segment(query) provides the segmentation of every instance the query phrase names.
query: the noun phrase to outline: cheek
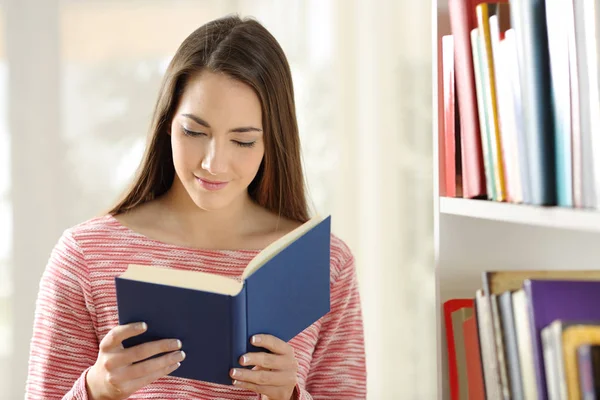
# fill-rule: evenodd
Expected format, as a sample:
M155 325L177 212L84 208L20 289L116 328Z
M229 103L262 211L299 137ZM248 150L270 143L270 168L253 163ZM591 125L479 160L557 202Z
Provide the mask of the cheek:
M249 179L252 180L258 171L264 155L264 150L260 149L253 149L253 151L248 151L242 155L238 155L235 159L236 170L240 172L244 176Z
M180 137L176 136L174 137L172 136L171 142L172 146L174 166L178 169L189 168L197 164L198 157L200 157L202 150L200 146L196 146Z

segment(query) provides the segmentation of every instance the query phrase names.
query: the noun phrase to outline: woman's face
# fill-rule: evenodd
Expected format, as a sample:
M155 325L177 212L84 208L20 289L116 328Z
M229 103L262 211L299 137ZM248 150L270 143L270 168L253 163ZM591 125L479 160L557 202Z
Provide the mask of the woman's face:
M198 207L207 210L221 209L237 201L242 201L247 194L247 188L257 174L264 155L264 148L261 105L258 97L250 87L223 74L204 71L189 80L173 118L171 126L171 139L175 171L177 176L190 197Z

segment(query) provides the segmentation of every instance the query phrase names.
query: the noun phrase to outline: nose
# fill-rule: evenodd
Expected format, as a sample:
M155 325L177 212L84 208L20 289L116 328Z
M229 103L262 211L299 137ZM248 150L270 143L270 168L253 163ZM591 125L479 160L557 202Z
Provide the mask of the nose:
M212 175L220 175L227 172L227 156L226 151L223 144L219 144L218 141L213 138L208 142L208 147L201 164L201 167Z

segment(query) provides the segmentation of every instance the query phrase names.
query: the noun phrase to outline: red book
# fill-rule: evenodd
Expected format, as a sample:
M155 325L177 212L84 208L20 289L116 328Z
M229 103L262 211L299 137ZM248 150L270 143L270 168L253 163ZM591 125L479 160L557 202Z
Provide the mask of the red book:
M464 341L467 363L468 389L469 400L485 400L485 392L481 362L480 345L479 341L476 316L474 315L473 317L469 318L463 323Z
M444 114L443 71L443 64L442 41L441 38L438 42L437 72L438 87L438 168L439 190L439 196L446 196L446 177L445 144L445 131Z
M458 99L461 128L461 151L463 180L462 178L463 194L464 198L486 197L486 186L481 137L475 86L473 61L470 34L471 30L477 27L475 9L478 4L492 2L484 0L448 0L451 30L454 37L456 82L456 90Z
M457 170L456 165L456 144L455 140L456 130L455 83L454 54L454 41L452 35L446 35L442 37L443 100L444 124L444 151L445 173L446 196L451 197L456 197L456 174Z
M446 336L446 343L448 359L448 374L451 400L459 400L460 396L459 397L460 392L458 371L457 354L455 344L455 338L453 326L452 315L454 312L464 308L474 308L474 303L473 299L451 299L444 302L443 306L444 320Z

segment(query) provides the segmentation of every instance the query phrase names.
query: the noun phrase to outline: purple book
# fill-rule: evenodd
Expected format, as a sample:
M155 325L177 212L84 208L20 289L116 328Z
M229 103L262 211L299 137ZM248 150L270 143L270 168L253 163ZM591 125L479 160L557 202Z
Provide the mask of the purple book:
M541 335L541 330L555 320L571 321L594 320L600 320L600 281L538 280L525 280L523 286L527 296L532 332L532 343L537 386L539 399L548 399L546 386Z

